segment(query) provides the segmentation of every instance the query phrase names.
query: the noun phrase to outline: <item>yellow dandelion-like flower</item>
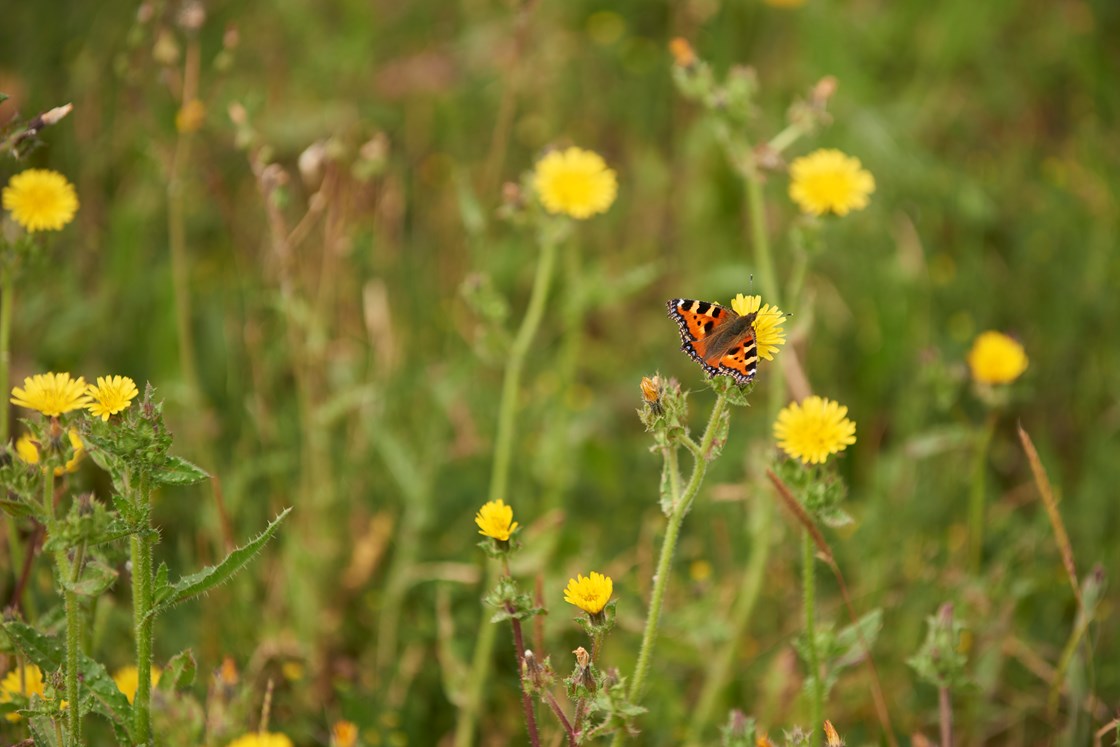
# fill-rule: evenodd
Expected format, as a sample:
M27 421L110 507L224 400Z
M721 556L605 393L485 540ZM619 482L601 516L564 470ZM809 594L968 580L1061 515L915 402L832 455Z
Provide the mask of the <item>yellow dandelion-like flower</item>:
M38 411L45 415L54 417L73 410L85 407L89 402L84 378L71 379L70 373L47 373L24 378L24 388L16 387L12 389L11 403Z
M44 680L41 670L36 665L28 664L23 667L22 677L18 667L8 672L0 683L0 703L11 703L14 696L19 695L27 699L33 694L44 698ZM8 713L5 718L10 722L20 721L22 717L17 713Z
M345 720L339 720L334 723L331 728L331 747L353 747L357 744L358 730L357 726L352 722Z
M819 216L829 212L843 217L851 211L865 208L875 187L874 177L863 169L859 160L834 149L820 149L808 155L794 160L790 167L791 181L788 194L803 212Z
M475 521L480 529L479 533L501 541L508 541L511 536L518 526L518 522L512 521L513 516L512 507L505 504L502 499L485 503L476 514Z
M77 429L72 427L68 431L68 437L74 452L71 458L61 467L55 467L54 472L56 476L76 472L84 453L84 445L80 439ZM39 444L29 434L25 433L16 441L16 448L17 454L21 460L30 465L36 465L40 462Z
M731 304L732 310L741 316L756 313L754 327L757 350L759 357L769 361L773 361L773 355L786 342L785 331L782 327L786 319L785 314L777 307L769 304L761 305L761 296L745 296L741 293L736 295Z
M586 577L578 573L576 579L570 579L564 593L564 600L593 615L599 614L610 600L613 590L613 582L611 578L597 572L592 572Z
M228 747L293 747L293 744L287 736L279 733L260 732L245 735L238 738L229 743Z
M128 665L117 670L113 675L113 679L119 689L126 697L129 703L133 703L139 683L139 669L133 665ZM150 669L150 681L152 688L157 685L161 676L161 670L153 665Z
M987 331L980 334L975 340L967 358L973 379L978 382L988 384L1007 384L1018 378L1028 368L1028 358L1022 345L1012 338L998 331Z
M602 157L593 152L574 147L561 151L557 150L549 152L536 164L532 179L533 187L546 210L553 214L566 214L577 219L586 219L595 214L606 212L617 196L617 180L615 172L608 167Z
M848 408L833 401L813 395L799 403L791 403L779 413L773 427L773 432L780 448L790 456L799 459L804 463L823 464L831 454L837 453L856 442L854 422L846 418Z
M116 376L110 377L97 377L97 385L89 385L86 392L92 400L87 406L90 412L96 417L101 417L103 421L108 421L110 416L126 409L130 406L131 400L138 396L138 391L134 381L130 377Z
M78 199L73 185L62 175L52 170L28 169L12 177L0 196L3 208L10 211L14 220L29 232L48 230L59 230L71 222L79 206Z

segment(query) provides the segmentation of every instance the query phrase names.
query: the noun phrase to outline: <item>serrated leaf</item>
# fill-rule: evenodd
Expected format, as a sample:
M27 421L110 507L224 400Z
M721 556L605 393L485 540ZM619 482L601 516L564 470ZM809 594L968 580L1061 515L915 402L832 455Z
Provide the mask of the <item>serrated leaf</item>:
M197 666L191 649L187 649L173 656L164 669L157 687L162 691L169 693L190 687L194 682L197 670Z
M8 515L14 518L20 518L31 515L35 513L33 507L25 501L5 498L0 499L0 510L2 510Z
M232 551L223 561L216 565L207 567L193 574L184 577L174 584L170 586L163 598L149 613L149 617L157 616L171 607L210 590L229 580L235 574L248 564L275 533L281 523L293 509L287 508L279 515L255 538L245 545Z
M156 483L164 485L183 486L195 484L209 478L209 474L196 465L180 457L174 456L168 456L163 466L152 474L152 478Z
M103 593L113 585L119 574L115 569L97 560L91 560L82 568L82 576L76 583L72 583L64 581L63 586L81 596L95 597Z
M80 653L79 666L81 682L80 708L82 713L97 713L127 729L131 723L131 705L102 665ZM43 671L56 671L63 667L65 656L64 647L59 640L45 636L27 624L16 620L3 623L4 630L18 650Z
M64 747L58 738L58 733L55 729L53 720L44 716L35 716L28 720L29 728L36 747Z

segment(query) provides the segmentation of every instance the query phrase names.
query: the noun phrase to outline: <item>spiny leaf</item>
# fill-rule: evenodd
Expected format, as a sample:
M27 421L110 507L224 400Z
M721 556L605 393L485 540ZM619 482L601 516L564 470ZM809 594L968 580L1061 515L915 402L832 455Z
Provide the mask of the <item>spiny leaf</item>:
M63 586L81 596L93 597L98 596L111 587L119 575L115 569L97 560L92 560L85 565L82 574L82 578L73 583L63 580Z
M126 698L101 664L82 654L79 659L80 691L80 708L82 713L97 713L125 729L131 724L131 707ZM20 621L13 620L4 623L3 628L17 649L44 672L57 670L63 667L65 653L62 643L56 639L45 636L30 626Z
M159 690L169 693L189 687L193 683L196 676L197 666L191 650L187 649L173 656L164 669L158 685Z
M183 486L195 484L209 478L209 474L196 465L180 457L174 456L168 456L163 466L154 472L152 477L155 482L164 485L170 485Z
M242 547L235 549L220 563L184 577L174 584L168 587L160 600L149 613L150 617L157 616L173 606L212 589L227 581L247 564L276 532L280 524L293 509L288 508L275 518L262 533Z

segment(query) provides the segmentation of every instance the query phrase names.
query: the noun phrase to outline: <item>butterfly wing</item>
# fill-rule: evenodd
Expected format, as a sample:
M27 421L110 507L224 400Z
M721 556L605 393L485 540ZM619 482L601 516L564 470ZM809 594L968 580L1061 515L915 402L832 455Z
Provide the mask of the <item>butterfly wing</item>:
M731 375L740 386L749 383L754 377L758 358L753 330L753 318L743 318L730 309L713 303L690 299L671 299L667 304L669 315L678 325L682 341L681 349L700 365L712 377L719 375Z
M752 331L719 359L718 373L732 376L740 386L750 383L755 376L758 360L756 341Z

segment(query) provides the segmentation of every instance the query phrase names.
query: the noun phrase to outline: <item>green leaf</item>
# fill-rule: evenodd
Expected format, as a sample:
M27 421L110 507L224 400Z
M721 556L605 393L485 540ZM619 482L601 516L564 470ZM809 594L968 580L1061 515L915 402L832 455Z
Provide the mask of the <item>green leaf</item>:
M265 530L247 544L234 550L218 565L207 567L193 574L184 577L170 587L149 613L151 617L157 616L173 606L206 592L224 583L249 563L268 540L272 538L281 523L293 509L287 508L271 522Z
M173 656L164 669L157 687L162 691L170 693L190 687L195 679L197 666L191 650L187 649Z
M152 478L156 483L164 485L185 486L195 484L209 478L209 474L196 465L180 457L174 456L168 456L162 467L153 473Z
M2 92L0 92L0 103L1 103L8 99L10 97L8 95Z
M161 562L155 576L153 587L153 599L157 604L163 600L171 591L169 580L169 570L166 563Z
M58 734L54 727L53 719L43 716L37 716L29 719L28 723L30 731L36 747L64 747L58 738Z
M119 576L118 572L113 568L97 560L91 560L83 566L82 577L75 583L64 581L63 586L81 596L94 597L98 596L110 588Z
M33 506L22 500L14 500L10 498L0 498L0 510L2 510L8 515L15 518L20 518L34 514Z
M79 673L81 678L80 705L81 713L97 713L127 730L131 722L131 705L101 664L82 654L79 660ZM44 672L62 669L65 656L63 645L59 640L45 636L24 622L12 620L4 623L3 628L17 649Z

